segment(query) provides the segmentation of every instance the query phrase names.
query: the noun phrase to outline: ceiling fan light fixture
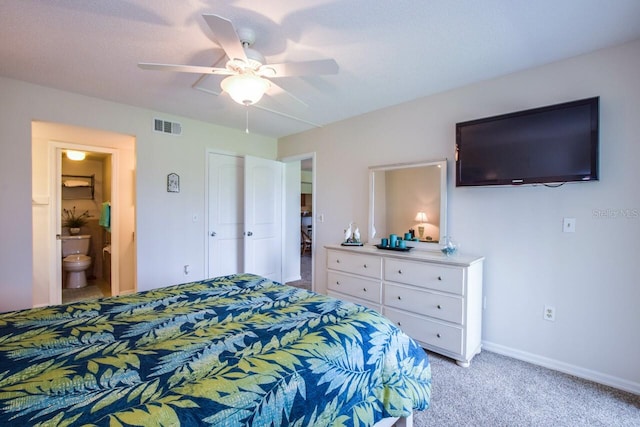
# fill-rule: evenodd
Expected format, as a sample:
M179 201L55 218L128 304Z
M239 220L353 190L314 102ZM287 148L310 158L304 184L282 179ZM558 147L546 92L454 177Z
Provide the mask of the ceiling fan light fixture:
M251 105L256 103L261 99L264 94L270 87L268 80L262 78L253 74L241 74L227 77L221 82L221 88L230 95L233 100L239 104L244 105Z

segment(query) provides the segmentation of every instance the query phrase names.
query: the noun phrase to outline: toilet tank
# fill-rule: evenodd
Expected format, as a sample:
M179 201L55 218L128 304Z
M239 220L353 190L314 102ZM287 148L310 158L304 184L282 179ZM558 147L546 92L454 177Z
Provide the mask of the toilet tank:
M61 236L62 246L62 256L65 257L69 255L78 254L87 255L89 251L90 243L90 235L76 235L74 236Z

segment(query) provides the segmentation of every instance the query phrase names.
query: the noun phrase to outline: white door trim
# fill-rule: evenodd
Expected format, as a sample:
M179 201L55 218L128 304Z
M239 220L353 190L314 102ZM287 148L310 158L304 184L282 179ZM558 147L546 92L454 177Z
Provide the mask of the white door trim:
M312 222L312 233L311 237L312 241L311 258L311 290L315 290L315 276L316 234L316 222L317 212L319 212L317 203L316 178L316 152L311 152L290 156L286 156L278 160L284 163L295 161L299 161L307 159L312 159L312 200L313 212L311 220ZM290 224L286 224L287 227L294 226ZM297 228L300 225L296 224Z

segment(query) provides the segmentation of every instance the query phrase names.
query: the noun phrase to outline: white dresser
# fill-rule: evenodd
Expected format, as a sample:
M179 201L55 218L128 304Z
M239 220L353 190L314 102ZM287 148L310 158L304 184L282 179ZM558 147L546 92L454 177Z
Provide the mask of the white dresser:
M455 359L460 366L468 367L473 356L481 350L483 258L461 254L447 257L438 252L412 250L407 252L381 250L373 246L353 247L327 246L327 293L336 298L358 303L382 313L425 348Z

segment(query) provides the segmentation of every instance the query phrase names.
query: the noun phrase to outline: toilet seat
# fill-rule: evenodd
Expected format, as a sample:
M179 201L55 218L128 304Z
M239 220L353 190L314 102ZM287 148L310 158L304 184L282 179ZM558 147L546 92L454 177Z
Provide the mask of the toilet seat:
M66 263L73 262L75 263L80 262L84 262L91 261L91 257L87 256L88 255L77 254L74 254L70 255L66 256L68 257L63 258L63 262L68 262Z

